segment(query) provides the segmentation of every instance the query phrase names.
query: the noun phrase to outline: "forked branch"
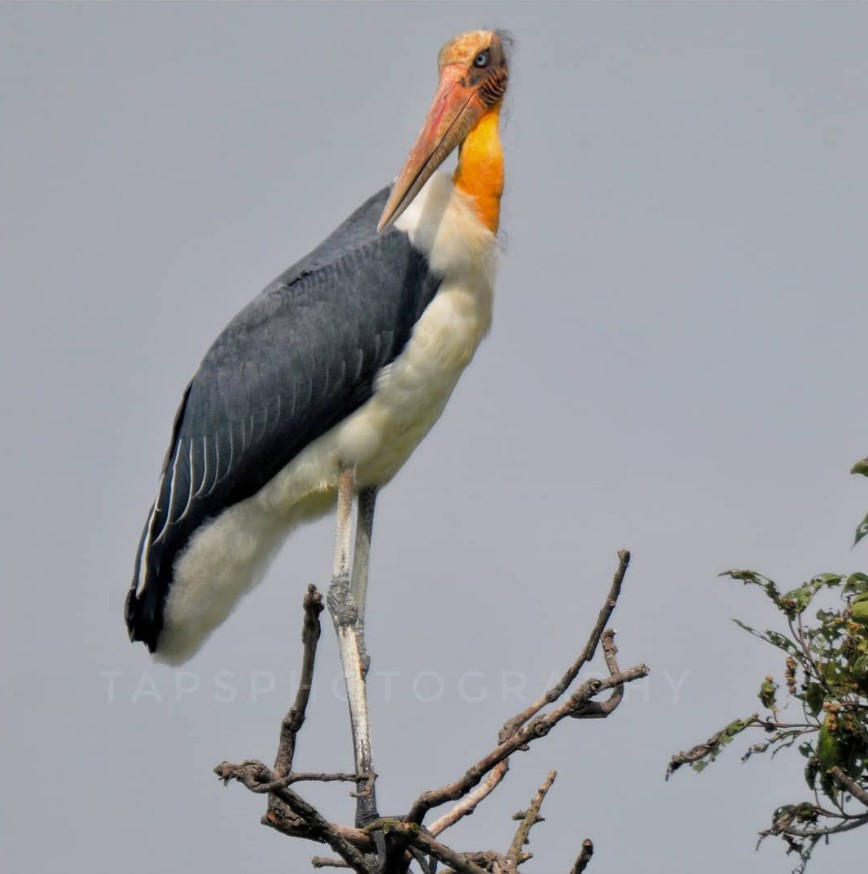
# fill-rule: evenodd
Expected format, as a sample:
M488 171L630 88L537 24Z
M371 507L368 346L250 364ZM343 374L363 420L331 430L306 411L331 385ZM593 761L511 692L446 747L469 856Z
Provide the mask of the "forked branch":
M292 707L282 721L274 770L252 759L238 764L222 763L214 770L224 782L237 781L253 793L267 795L269 800L262 823L289 836L307 839L329 846L338 858L314 857L314 867L347 868L365 874L404 874L415 862L424 874L432 874L439 862L443 874L513 874L533 855L525 850L532 827L543 821L540 810L557 774L551 771L526 810L515 816L520 821L507 852L458 851L441 841L442 833L476 809L506 777L511 755L545 736L565 718L607 718L622 702L624 685L646 676L649 668L641 664L624 670L618 665L614 630L606 628L619 599L630 559L629 551L620 551L618 566L604 603L582 649L557 683L502 726L495 746L451 782L420 794L402 817L377 820L363 829L330 823L291 787L305 781L328 782L357 782L360 775L341 772L293 772L293 761L312 686L323 605L321 596L314 586L309 587L304 599L302 674ZM579 674L600 647L608 676L589 678L575 685ZM570 874L581 874L587 867L593 853L593 843L585 840ZM429 812L448 802L456 803L427 829L423 823ZM382 848L384 839L388 852L376 854L377 841ZM604 700L597 700L603 692L611 693Z

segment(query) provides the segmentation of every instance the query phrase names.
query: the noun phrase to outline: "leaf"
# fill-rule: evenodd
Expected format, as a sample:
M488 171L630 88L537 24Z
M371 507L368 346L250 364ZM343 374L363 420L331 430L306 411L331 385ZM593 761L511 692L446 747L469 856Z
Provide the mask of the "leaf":
M751 745L742 757L741 761L744 763L748 761L754 754L762 754L768 751L773 742L774 741L765 741L767 742Z
M757 716L753 715L745 719L738 719L734 720L725 727L721 733L722 737L722 744L729 744L735 736L758 722Z
M732 619L733 623L750 634L782 650L788 654L796 656L801 655L798 647L788 638L782 634L771 630L760 632L749 626L737 619Z
M834 779L828 773L829 769L840 764L842 760L841 739L837 731L838 722L837 715L829 713L821 726L818 734L816 758L819 764L819 771L820 785L823 791L829 798L833 798L837 791Z
M799 650L795 643L784 635L778 632L769 630L765 632L765 638L768 642L787 653L792 654L798 654Z
M823 687L817 682L810 682L805 690L804 699L807 706L813 716L817 716L822 709L825 698L825 692Z
M859 543L862 538L868 535L868 513L859 525L856 530L854 544L854 546Z
M780 599L780 606L786 611L788 615L794 616L802 613L807 607L812 599L815 592L809 584L805 584L784 594Z
M811 584L818 588L825 586L831 588L836 586L844 579L842 575L833 573L825 573L817 576L812 579Z
M816 758L812 757L807 763L804 770L804 778L809 788L813 791L816 789L816 782L819 771L819 764Z
M728 577L734 580L740 581L747 585L756 585L763 589L767 596L778 606L780 606L780 595L776 584L770 579L754 571L745 569L731 569L720 574L720 576Z
M864 476L868 476L868 457L857 462L852 468L850 472L853 474L860 474Z
M868 625L868 600L857 599L851 606L851 617L853 621L864 625Z
M753 628L749 626L740 620L733 618L731 621L743 630L753 635L765 640L765 638L762 633L758 632Z
M843 578L840 574L826 573L814 577L809 581L781 596L779 605L791 619L805 611L818 591L823 588L834 588L840 585Z
M868 592L868 574L857 572L852 574L848 577L844 586L844 592L859 594Z

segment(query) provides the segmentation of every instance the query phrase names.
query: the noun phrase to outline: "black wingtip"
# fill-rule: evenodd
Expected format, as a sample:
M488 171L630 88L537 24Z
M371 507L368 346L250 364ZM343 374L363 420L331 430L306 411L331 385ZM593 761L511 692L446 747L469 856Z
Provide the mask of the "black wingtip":
M151 653L155 653L162 624L161 611L157 609L157 600L152 586L145 584L139 597L138 593L141 569L141 557L145 540L149 533L147 523L135 558L135 572L125 601L124 616L130 642L142 641Z
M148 610L146 602L137 598L134 587L129 590L125 603L125 621L130 641L144 643L152 654L156 651L160 628L154 617L152 610Z

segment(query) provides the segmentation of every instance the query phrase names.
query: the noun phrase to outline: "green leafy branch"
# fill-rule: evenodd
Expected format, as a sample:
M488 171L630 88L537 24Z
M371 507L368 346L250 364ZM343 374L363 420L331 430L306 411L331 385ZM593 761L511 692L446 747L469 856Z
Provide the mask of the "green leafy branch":
M788 851L800 857L796 871L803 871L820 839L868 824L868 573L821 574L784 593L773 580L750 570L731 570L721 575L761 590L783 616L787 630L758 630L736 619L736 625L780 651L782 660L781 683L772 673L762 678L757 695L764 711L734 720L704 742L671 757L666 778L686 764L701 772L739 735L748 731L761 731L764 739L751 745L742 757L742 762L757 754L775 755L794 746L804 759L803 772L812 800L782 805L773 812L771 826L760 833L760 841L769 836L781 837ZM868 532L868 515L855 533L857 544ZM853 472L868 476L868 458L855 465Z

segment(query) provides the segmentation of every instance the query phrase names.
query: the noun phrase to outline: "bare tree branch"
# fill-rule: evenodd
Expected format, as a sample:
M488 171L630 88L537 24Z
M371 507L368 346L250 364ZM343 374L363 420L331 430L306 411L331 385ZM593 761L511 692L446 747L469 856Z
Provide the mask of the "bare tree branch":
M623 696L623 684L647 675L648 669L642 664L622 675L617 664L614 631L604 629L618 601L630 560L630 552L622 549L618 554L619 562L607 597L584 647L577 658L555 686L505 724L499 734L498 747L470 768L461 779L438 790L429 791L418 798L408 814L408 820L419 823L428 810L446 802L463 799L455 808L435 823L437 835L474 809L505 776L506 769L486 779L478 791L468 795L494 767L505 761L512 752L525 747L529 741L545 734L566 715L582 718L604 718L618 706ZM534 731L525 731L528 721L544 707L560 699L575 679L581 669L593 656L603 637L603 653L611 675L597 687L594 680L584 683L568 702L534 723ZM589 700L603 688L614 688L613 694L605 704Z
M238 765L224 762L214 768L214 772L225 783L236 779L252 792L259 794L268 794L295 783L302 782L356 782L357 775L345 772L292 772L281 778L277 778L263 763L255 760L248 760Z
M620 672L617 660L617 654L618 650L614 640L616 632L612 629L607 629L602 636L601 645L604 656L604 659L611 676ZM607 715L616 709L623 699L623 685L615 687L609 699L601 705Z
M458 853L429 835L425 829L415 824L398 820L383 819L375 822L368 826L367 830L382 830L386 838L396 838L402 843L414 846L461 874L487 874L487 870L481 867L469 858L468 854Z
M477 785L492 768L517 750L525 748L529 743L548 734L555 725L566 717L582 712L594 696L600 692L647 676L649 669L644 665L640 665L602 679L592 678L584 682L568 700L544 716L540 716L518 730L467 770L461 778L440 788L422 793L411 806L406 818L411 823L420 823L428 811L444 803L461 798Z
M523 848L529 841L529 834L532 827L538 822L542 821L540 810L542 804L557 775L556 770L550 770L544 783L540 786L529 807L523 814L507 854L507 858L517 866L531 855L525 853Z
M282 721L278 749L275 761L274 772L276 778L284 777L291 772L297 736L305 720L306 709L312 687L317 645L321 634L321 626L319 617L323 609L322 597L314 585L310 584L304 597L303 605L304 617L302 633L303 653L301 675L295 699L292 706Z
M517 874L517 867L503 855L493 851L487 851L485 852L466 852L462 855L470 861L476 864L489 874ZM456 874L455 869L442 869L441 874ZM525 854L529 856L532 854Z
M480 802L485 799L504 778L509 768L509 759L504 759L493 768L483 782L474 790L468 794L449 811L433 823L429 830L434 836L438 835L464 817L472 814Z
M286 787L275 791L275 793L297 817L303 819L320 841L329 845L348 865L361 874L376 874L376 868L373 863L338 830L330 823L312 806L291 789Z
M574 681L582 667L592 659L601 636L617 604L631 557L629 550L620 550L618 554L619 562L609 592L585 645L577 657L556 685L505 724L500 732L499 739L504 740L509 737L545 706L559 699Z
M323 609L322 597L314 585L310 583L303 599L303 608L304 616L302 630L303 653L301 674L294 702L282 721L278 747L275 760L274 771L275 778L283 778L291 772L295 752L298 733L303 725L313 680L317 645L321 635L321 625L319 617ZM287 810L280 810L279 801L273 794L268 797L268 810L281 812L286 817Z
M472 814L480 802L491 793L502 780L508 769L508 759L504 759L491 771L483 782L474 790L461 799L450 811L432 824L430 832L436 836L465 816ZM572 714L573 718L606 718L623 700L623 685L614 686L613 693L605 703L589 702L582 711ZM621 673L616 658L617 650L614 640L615 632L609 628L601 636L600 641L606 663L611 675Z
M304 599L303 658L301 677L293 705L283 719L274 770L254 759L235 764L224 762L213 769L224 782L238 781L253 793L269 796L268 810L260 822L286 835L307 839L329 846L339 858L313 857L314 867L349 868L361 874L405 874L415 859L424 874L431 874L438 862L457 874L516 874L519 866L533 855L524 849L533 826L542 820L540 809L557 773L551 770L521 818L506 855L496 852L458 852L438 839L439 834L472 812L501 783L509 769L509 756L549 733L564 718L605 718L623 701L623 686L649 674L646 666L641 664L622 671L618 665L614 630L603 630L619 598L630 555L623 550L607 599L580 654L554 687L502 727L497 745L452 783L420 794L405 817L378 820L361 830L328 822L319 812L290 787L304 781L331 782L357 782L358 775L341 772L296 772L292 770L299 732L303 724L312 686L317 645L320 635L321 595L310 585ZM609 677L587 679L564 698L583 666L591 659L600 644ZM458 802L428 829L421 822L431 809L451 801ZM583 873L594 850L590 841L585 841L572 873ZM604 702L594 699L606 690L612 690ZM554 705L547 713L539 713L547 705Z
M318 811L287 786L282 785L283 781L276 781L268 778L274 775L260 762L250 761L237 766L225 762L213 769L224 783L233 780L240 782L247 788L255 793L272 793L285 804L294 817L291 823L296 832L300 827L299 819L303 824L306 832L303 836L326 843L356 871L373 874L374 870L367 862L364 855L336 828L321 816ZM270 816L266 816L269 825L275 825ZM279 819L279 811L268 811L275 814L275 818Z
M590 839L584 839L581 850L571 870L571 874L581 874L585 871L589 864L594 852L594 845Z
M277 811L269 811L260 820L261 824L267 826L288 836L310 840L320 843L324 843L305 822L304 820L287 810L287 816ZM368 834L360 829L333 823L334 830L356 848L364 852L371 852L374 847L373 842Z

